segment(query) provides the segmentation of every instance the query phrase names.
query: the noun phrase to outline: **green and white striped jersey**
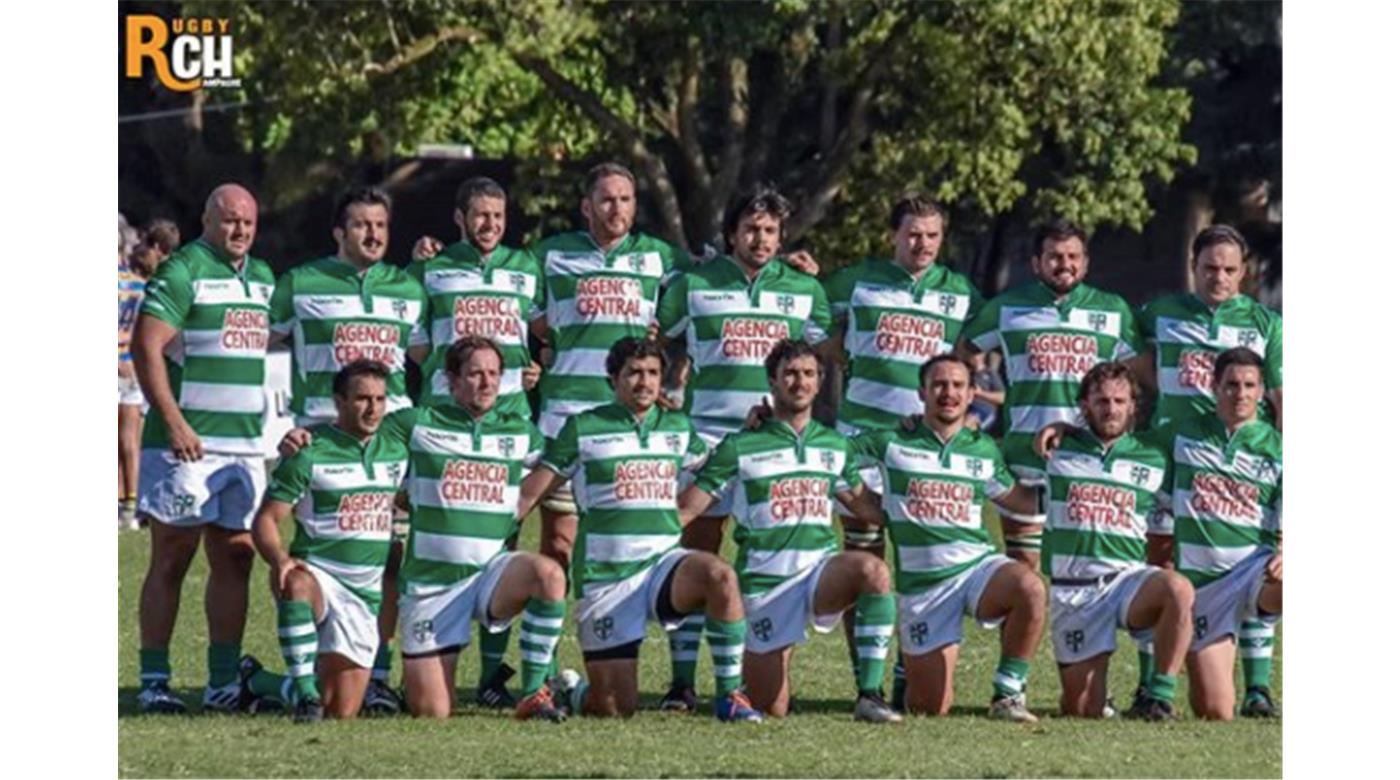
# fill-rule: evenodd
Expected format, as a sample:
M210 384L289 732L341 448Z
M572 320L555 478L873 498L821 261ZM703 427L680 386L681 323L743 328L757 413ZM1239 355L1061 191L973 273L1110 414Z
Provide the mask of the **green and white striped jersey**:
M1158 504L1167 505L1170 480L1170 460L1164 448L1147 439L1128 434L1120 438L1107 450L1091 431L1081 428L1068 433L1045 466L1049 490L1049 508L1044 541L1043 570L1053 579L1095 579L1146 562L1146 538L1150 516Z
M779 258L770 259L751 280L735 258L724 256L712 259L668 285L656 313L661 332L670 339L685 334L692 363L691 378L686 389L686 407L698 431L712 444L727 434L740 430L750 409L768 397L768 382L764 363L774 344L786 338L801 338L813 344L826 340L831 321L825 293L817 280L789 267Z
M931 266L917 279L892 260L871 258L841 270L827 281L826 290L837 325L842 328L848 368L844 395L838 414L838 424L844 433L897 427L902 416L921 413L924 407L918 396L920 367L930 358L951 351L967 322L983 307L983 298L968 278L943 266Z
M1139 314L1139 328L1146 342L1155 349L1155 367L1159 393L1151 425L1155 428L1203 414L1215 414L1212 388L1214 363L1217 355L1230 348L1245 347L1259 354L1265 361L1263 379L1268 389L1282 388L1283 376L1282 318L1246 295L1237 295L1212 310L1197 295L1184 293L1159 298L1147 304Z
M586 230L554 236L533 247L532 253L541 260L546 286L546 313L554 359L540 383L542 405L540 425L546 436L555 437L567 416L607 403L614 399L605 368L606 355L614 343L625 337L645 337L653 321L662 284L679 262L688 261L686 252L661 240L641 233L630 234L611 250L603 253Z
M1215 414L1197 416L1179 423L1170 437L1173 466L1172 502L1170 511L1159 514L1151 532L1175 536L1174 555L1177 570L1198 587L1227 574L1237 564L1261 547L1274 547L1281 529L1282 485L1282 435L1268 423L1257 419L1246 424L1231 435Z
M233 455L261 454L262 421L266 403L263 389L269 329L269 301L274 291L274 275L267 262L248 256L239 271L210 244L198 239L176 250L157 270L147 286L140 313L152 316L181 331L166 348L164 357L172 391L186 421L200 437L206 452ZM169 446L167 427L158 410L152 409L144 427L142 447L163 449Z
M271 300L271 332L292 338L292 411L300 418L327 422L338 417L333 397L333 380L341 368L358 359L370 359L385 365L390 371L387 389L389 412L412 405L407 392L405 369L407 347L427 344L426 320L427 302L422 286L404 271L388 263L378 262L362 272L336 255L313 260L286 272L279 280Z
M334 425L325 424L312 427L312 442L290 458L284 459L273 472L266 497L295 506L296 532L289 551L293 557L315 564L357 595L377 613L380 605L382 576L389 557L395 495L407 471L408 450L393 437L376 436L363 443Z
M490 561L505 550L504 543L515 532L520 482L537 460L544 441L535 426L518 414L504 414L493 408L479 419L459 405L443 405L403 409L385 418L378 435L404 443L409 451L410 467L406 488L411 507L410 532L400 579L400 592L418 596L445 590L481 571Z
M544 314L544 283L538 260L527 251L498 245L486 259L472 243L465 241L448 246L438 257L410 266L410 272L423 283L428 295L432 353L424 368L423 405L453 403L444 363L447 348L458 339L472 334L492 339L502 351L504 362L498 399L494 407L504 414L530 415L530 406L522 384L521 370L530 364L528 324Z
M861 484L847 438L812 419L799 435L785 422L769 418L757 431L742 430L725 436L694 480L697 487L718 497L726 490L736 491L733 512L737 522L733 537L737 546L736 569L744 596L764 593L819 564L824 558L837 552L836 537L832 527L833 496Z
M1015 483L993 438L981 432L963 427L946 443L922 421L915 432L902 429L868 431L854 438L852 448L860 460L859 467L878 466L884 478L885 490L882 503L895 553L896 590L901 596L923 592L968 570L996 551L984 526L982 512L985 499L998 499L1010 491Z
M677 507L677 482L680 472L698 467L709 452L686 415L653 406L640 421L628 408L614 402L569 417L556 438L548 440L541 464L559 474L572 478L574 496L579 509L579 528L572 556L571 575L576 597L582 597L590 585L615 583L642 572L679 543L681 529Z
M1030 446L1035 433L1052 422L1081 423L1076 400L1081 379L1099 362L1130 359L1142 349L1133 313L1122 297L1080 284L1058 303L1052 290L1038 281L1003 293L989 302L967 326L964 335L978 351L1002 350L1008 383L1007 400L1008 427L1003 450L1009 467L1036 470L1039 462Z

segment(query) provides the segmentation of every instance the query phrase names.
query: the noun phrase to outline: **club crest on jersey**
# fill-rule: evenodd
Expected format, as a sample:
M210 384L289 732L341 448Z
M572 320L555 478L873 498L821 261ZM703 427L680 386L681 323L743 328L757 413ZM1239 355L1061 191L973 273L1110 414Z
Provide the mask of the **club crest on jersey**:
M664 439L666 447L675 453L680 453L682 444L680 434L674 433L667 433Z
M506 458L511 458L515 450L515 441L513 437L501 437L498 441L498 449L502 456Z
M790 315L796 307L796 302L794 296L789 294L783 294L776 297L776 305L781 312L785 315Z
M771 638L773 631L773 624L770 618L765 617L751 624L751 629L755 635L761 640L766 642Z
M956 306L957 302L956 298L952 295L948 294L940 294L938 298L938 304L939 308L944 315L950 314Z
M608 617L597 618L592 621L592 630L595 636L600 640L606 641L612 635L614 628L614 619L609 615Z
M1148 468L1143 466L1133 466L1130 471L1130 478L1136 485L1141 486L1145 484L1150 477L1150 472Z
M392 302L392 308L396 317L402 320L407 318L408 306L407 301L397 299Z
M509 274L509 283L517 294L523 293L526 285L526 280L523 274L515 273Z
M1090 312L1087 318L1090 325L1096 332L1102 332L1107 328L1108 322L1108 314L1100 312Z
M836 464L835 452L825 450L821 452L820 459L822 467L828 471L834 471Z
M1247 330L1239 333L1237 340L1238 346L1252 349L1260 334L1256 331L1252 330Z
M641 255L633 254L628 256L627 260L632 271L639 274L645 269L645 258Z
M392 463L387 465L387 472L389 479L392 483L397 483L400 481L402 474L402 468L401 464L396 463Z
M1261 458L1256 458L1253 464L1253 469L1256 479L1262 482L1270 483L1276 481L1278 477L1278 466L1272 461Z
M967 461L969 473L974 477L979 477L983 468L983 461L979 458L972 458Z

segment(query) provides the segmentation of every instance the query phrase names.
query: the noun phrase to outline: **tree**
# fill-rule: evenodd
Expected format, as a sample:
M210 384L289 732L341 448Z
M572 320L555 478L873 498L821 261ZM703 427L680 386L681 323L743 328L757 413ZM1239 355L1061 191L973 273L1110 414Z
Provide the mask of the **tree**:
M893 198L913 187L937 192L973 230L1009 215L1063 213L1087 223L1141 226L1150 214L1145 188L1195 159L1180 135L1190 109L1186 91L1157 84L1177 6L1172 0L1051 0L1036 3L957 1L673 3L570 0L419 2L191 4L189 9L232 17L241 46L238 65L252 109L239 116L249 152L265 159L265 172L288 198L341 170L431 141L469 142L480 155L518 160L516 197L534 215L569 213L576 201L577 173L600 158L619 157L637 172L653 231L692 248L718 243L723 206L736 192L757 182L774 182L798 204L789 238L809 241L828 262L883 251L885 215Z

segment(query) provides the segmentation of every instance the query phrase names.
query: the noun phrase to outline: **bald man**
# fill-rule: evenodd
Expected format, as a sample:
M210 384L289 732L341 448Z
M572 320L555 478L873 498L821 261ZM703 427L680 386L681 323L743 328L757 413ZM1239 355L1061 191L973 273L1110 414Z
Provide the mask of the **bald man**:
M269 264L248 255L256 234L258 205L246 188L225 183L211 193L204 208L202 236L174 252L149 281L133 337L134 368L151 407L142 440L138 515L147 519L151 532L151 558L140 598L140 708L147 713L184 713L187 705L170 690L169 643L178 610L182 582L202 538L210 571L204 596L208 629L208 683L202 700L205 711L234 711L240 708L238 665L246 616L248 582L254 551L249 530L266 485L261 440L264 370L269 331L269 302L275 283Z

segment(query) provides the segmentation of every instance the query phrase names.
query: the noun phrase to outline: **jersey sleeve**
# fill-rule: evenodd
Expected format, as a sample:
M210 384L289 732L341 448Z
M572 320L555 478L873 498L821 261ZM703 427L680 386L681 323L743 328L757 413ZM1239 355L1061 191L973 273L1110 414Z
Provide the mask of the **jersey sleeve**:
M535 280L534 292L527 315L527 320L532 321L544 317L546 310L546 281L541 260L531 252L524 251L525 255L533 266L532 274Z
M990 458L993 462L992 474L983 482L984 493L993 500L1003 497L1015 487L1016 481L999 449L994 444L988 448Z
M420 304L418 316L409 331L408 341L409 347L422 346L428 346L430 342L430 305L425 286L419 280L415 280L412 286L416 293L416 297Z
M183 328L193 303L193 284L185 262L167 261L160 264L155 274L147 284L140 308L140 314L153 316L178 329Z
M269 303L270 329L272 333L284 336L289 335L292 331L294 326L293 287L293 271L288 271L277 280L274 291Z
M1274 491L1270 501L1263 508L1263 516L1261 522L1261 529L1266 540L1272 544L1276 544L1282 530L1281 526L1283 502L1283 487L1281 479Z
M566 421L556 437L546 441L540 461L541 465L565 477L572 477L578 469L579 463L577 417L570 417Z
M978 352L987 352L997 348L999 344L999 321L1000 303L996 298L982 306L976 315L968 323L963 332L963 336Z
M844 442L845 456L843 467L838 475L834 486L836 492L850 491L862 485L863 481L859 474L858 457L851 439L847 438Z
M812 284L812 313L803 325L803 338L810 344L817 344L828 339L834 326L828 299L821 285L813 279Z
M687 418L687 423L689 430L689 440L686 453L682 462L682 468L688 471L695 472L703 466L711 455L711 449L695 428L692 422Z
M683 248L664 241L664 247L660 253L663 264L663 274L661 280L661 286L663 290L682 277L688 272L695 269L696 265L688 251Z
M1279 389L1283 387L1283 351L1282 318L1270 311L1270 326L1269 331L1266 335L1266 343L1264 360L1265 364L1265 384L1268 389Z
M849 315L850 305L855 279L854 266L849 266L840 270L825 281L824 288L833 322L838 325L844 323Z
M1142 352L1144 348L1137 321L1136 314L1130 306L1120 298L1118 304L1122 324L1118 340L1114 350L1114 360L1127 360Z
M660 331L665 338L672 339L679 337L689 325L688 306L689 275L684 275L664 289L656 314Z
M731 434L724 437L716 447L703 467L698 473L694 485L714 496L721 496L729 484L737 475L737 447L735 442L736 434Z
M281 502L291 504L297 503L306 492L310 482L311 466L310 450L314 444L303 448L294 455L283 460L271 474L266 491L267 498Z
M856 468L866 468L880 465L887 432L876 430L862 433L850 439L850 449L854 459Z
M534 424L529 424L528 429L528 450L524 458L523 463L524 467L528 469L532 469L538 465L542 456L545 444L545 440L542 434Z
M1156 348L1157 344L1156 333L1156 309L1150 301L1135 312L1136 327L1144 348Z
M964 320L964 327L979 315L982 309L987 305L987 301L975 284L972 284L969 279L968 287L969 305L967 314Z

